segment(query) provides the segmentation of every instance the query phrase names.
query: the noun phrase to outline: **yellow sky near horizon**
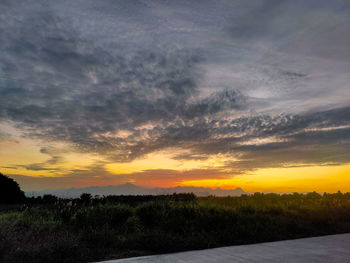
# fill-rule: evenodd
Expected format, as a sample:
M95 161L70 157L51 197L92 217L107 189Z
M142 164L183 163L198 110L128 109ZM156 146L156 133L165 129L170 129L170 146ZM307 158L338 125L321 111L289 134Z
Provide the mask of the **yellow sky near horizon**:
M22 175L31 178L59 177L63 184L67 175L75 177L71 170L81 170L87 173L83 176L79 175L72 186L72 181L67 181L66 187L75 187L91 185L116 184L130 182L141 185L165 187L182 186L192 186L230 189L240 187L248 192L308 192L312 191L323 192L350 191L350 164L317 166L304 166L300 163L300 167L283 167L248 170L238 174L229 170L225 165L225 162L235 160L231 157L223 155L214 155L206 160L174 160L171 149L152 153L131 162L119 163L108 162L100 164L106 174L100 175L98 171L89 175L89 171L96 161L102 161L104 159L95 155L70 152L62 153L62 160L53 164L46 164L48 170L29 170L26 166L37 163L42 164L50 160L49 156L40 152L41 143L26 139L12 141L2 141L0 149L0 164L2 172L8 175ZM19 179L19 182L25 190L27 185Z
M129 182L141 186L160 187L190 186L231 189L239 187L248 192L350 192L350 31L349 0L323 1L256 1L172 1L170 5L160 1L153 1L140 11L139 5L125 1L84 1L84 6L72 1L43 1L29 7L13 1L0 0L1 14L0 69L0 172L14 178L25 191L124 184Z
M286 168L271 168L259 169L235 176L230 179L216 180L195 180L182 182L182 185L186 186L190 185L195 186L199 186L206 185L211 187L232 188L233 185L242 188L246 191L251 192L277 192L281 193L288 192L309 192L314 191L322 193L323 192L336 192L339 190L343 192L350 192L350 164L345 164L345 165L294 167Z

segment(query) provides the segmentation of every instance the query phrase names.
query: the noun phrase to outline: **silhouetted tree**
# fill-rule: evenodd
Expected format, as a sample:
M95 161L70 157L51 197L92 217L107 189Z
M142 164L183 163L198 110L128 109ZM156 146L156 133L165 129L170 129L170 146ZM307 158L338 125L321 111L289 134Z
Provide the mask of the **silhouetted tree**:
M24 193L20 188L17 182L11 178L0 173L0 203L5 203L10 204L17 203L21 203L25 201L25 197Z
M92 195L88 193L84 193L82 194L81 194L80 198L83 203L86 204L90 203L92 198Z

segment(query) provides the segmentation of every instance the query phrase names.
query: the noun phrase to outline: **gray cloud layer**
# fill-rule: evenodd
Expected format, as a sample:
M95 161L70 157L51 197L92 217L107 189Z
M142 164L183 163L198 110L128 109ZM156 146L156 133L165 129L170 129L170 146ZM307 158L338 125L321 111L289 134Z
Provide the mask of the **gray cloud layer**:
M205 159L213 154L229 154L239 160L226 165L238 172L249 169L298 164L337 164L349 162L350 93L348 84L350 80L350 19L348 15L350 4L345 1L221 1L46 1L1 1L0 6L0 121L11 121L29 137L68 142L74 146L76 151L97 153L114 162L130 161L149 153L171 147L187 149L191 154L179 154L175 159ZM60 154L44 152L51 156L47 163L27 165L27 169L44 170L62 160Z

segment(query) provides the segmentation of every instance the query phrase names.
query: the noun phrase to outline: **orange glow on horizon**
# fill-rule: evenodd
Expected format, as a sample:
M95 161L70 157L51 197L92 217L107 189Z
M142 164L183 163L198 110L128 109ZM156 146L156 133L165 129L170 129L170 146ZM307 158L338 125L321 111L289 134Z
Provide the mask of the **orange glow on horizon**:
M183 181L180 185L187 186L201 186L214 188L219 187L226 189L232 189L238 186L239 187L248 192L310 192L314 191L321 192L336 192L339 190L343 192L350 192L350 164L345 165L331 166L312 166L302 167L280 168L271 168L261 169L234 176L230 179L214 180L193 180Z
M46 145L42 142L14 136L11 140L2 140L0 150L0 172L9 175L17 175L26 176L23 184L32 178L39 180L50 178L55 178L60 181L60 186L71 187L79 187L123 184L129 182L139 186L158 187L190 186L229 189L239 187L248 192L308 192L312 191L323 192L335 192L339 190L343 192L350 192L350 164L336 165L295 167L283 168L270 168L258 169L239 174L235 174L226 164L233 163L236 159L231 156L220 154L211 156L207 159L179 160L173 158L180 154L188 154L187 150L175 149L169 149L148 154L144 157L131 162L119 163L112 163L97 155L86 153L79 153L72 151L69 145L59 144L50 144L61 152L61 159L55 163L50 163L51 155L40 151ZM44 169L27 169L26 166L35 164L41 165Z

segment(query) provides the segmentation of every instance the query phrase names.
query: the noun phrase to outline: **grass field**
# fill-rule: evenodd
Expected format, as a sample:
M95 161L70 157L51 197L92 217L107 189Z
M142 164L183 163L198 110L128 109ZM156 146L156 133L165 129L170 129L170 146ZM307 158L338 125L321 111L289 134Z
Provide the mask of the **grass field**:
M255 193L254 195L237 197L206 197L198 198L191 194L181 194L165 196L114 196L95 198L85 195L78 199L59 199L52 196L27 199L27 204L12 206L3 206L0 210L0 262L86 262L107 259L214 247L298 238L312 236L350 232L350 194L337 193L320 195L316 193L280 195Z

